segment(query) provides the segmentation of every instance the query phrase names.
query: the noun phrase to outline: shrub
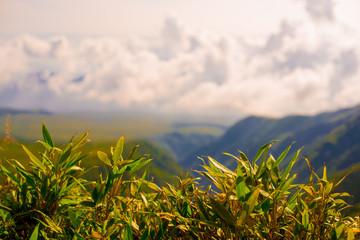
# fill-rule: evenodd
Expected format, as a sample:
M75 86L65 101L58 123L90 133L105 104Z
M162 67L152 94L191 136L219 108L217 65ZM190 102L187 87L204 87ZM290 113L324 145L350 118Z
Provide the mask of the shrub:
M136 146L127 157L123 157L124 137L120 138L108 155L100 151L97 152L98 157L107 167L106 174L98 176L96 183L87 180L82 177L89 169L82 168L81 161L86 161L86 156L80 152L81 146L86 143L87 132L77 138L73 137L64 147L60 148L55 146L47 129L43 124L42 129L44 141L38 141L44 146L44 152L38 157L24 146L22 147L29 157L30 165L26 167L16 160L10 160L8 165L0 164L2 176L5 180L0 191L0 238L7 239L168 239L352 239L360 237L359 219L341 215L341 210L349 206L341 197L350 196L346 193L338 193L333 190L342 180L337 183L328 180L325 166L321 179L313 170L308 184L293 184L297 174L291 174L291 170L298 157L300 150L293 156L285 169L279 169L279 165L285 158L291 145L276 159L268 152L273 142L268 143L261 147L252 162L241 152L236 156L226 154L239 164L234 171L229 169L210 157L202 158L204 170L197 172L211 181L212 185L205 187L200 186L200 178L195 178L188 173L177 177L177 185L167 184L161 187L149 180L149 169L139 178L135 173L152 161L145 155L135 158Z

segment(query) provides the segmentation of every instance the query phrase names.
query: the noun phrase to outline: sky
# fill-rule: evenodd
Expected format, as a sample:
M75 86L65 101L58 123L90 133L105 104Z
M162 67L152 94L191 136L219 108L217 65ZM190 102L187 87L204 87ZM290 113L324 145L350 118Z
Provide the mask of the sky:
M312 114L354 106L360 103L360 16L357 12L360 7L359 0L226 0L105 0L0 0L0 107L9 107L21 109L42 109L54 112L81 111L139 111L159 113L220 115L227 116L258 115L278 117L293 114Z

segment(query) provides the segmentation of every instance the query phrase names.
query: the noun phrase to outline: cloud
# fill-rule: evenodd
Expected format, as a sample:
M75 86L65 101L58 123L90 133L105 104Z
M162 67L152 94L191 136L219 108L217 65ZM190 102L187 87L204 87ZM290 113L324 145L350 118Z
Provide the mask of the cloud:
M43 108L51 110L128 109L147 109L151 111L236 115L240 113L270 115L275 116L298 113L307 114L349 106L360 103L360 96L356 93L360 88L359 78L360 34L352 31L340 24L335 23L321 30L310 21L295 22L282 21L277 32L265 37L261 42L225 35L221 35L200 29L194 29L182 23L175 17L170 17L165 20L158 45L153 45L143 39L137 37L121 38L86 38L76 42L64 36L51 37L46 39L28 35L0 40L0 69L1 73L0 88L0 100L3 105L18 107ZM310 11L315 12L316 6L321 3L333 6L331 2L317 1ZM332 15L324 10L317 10L330 21Z
M334 12L335 4L333 0L305 0L306 4L305 8L307 12L310 16L313 19L317 21L332 21L335 19Z
M267 39L266 43L263 50L264 53L276 50L282 47L284 39L289 36L291 37L294 33L294 31L293 26L286 21L282 21L281 23L280 30L279 32L275 34L271 34Z

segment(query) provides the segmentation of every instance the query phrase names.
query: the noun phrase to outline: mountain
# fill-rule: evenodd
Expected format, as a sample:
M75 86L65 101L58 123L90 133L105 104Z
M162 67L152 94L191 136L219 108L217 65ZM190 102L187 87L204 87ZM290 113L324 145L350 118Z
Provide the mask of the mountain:
M315 116L291 116L278 119L252 116L244 119L238 122L227 130L224 135L217 140L200 147L188 155L182 163L183 167L189 169L200 169L199 165L202 161L196 161L197 157L207 155L212 157L231 168L235 168L237 163L221 153L226 152L236 155L239 149L252 159L260 147L264 144L275 139L282 141L274 143L270 153L277 157L288 146L293 142L296 141L292 148L290 155L296 150L303 147L302 154L308 158L315 169L319 169L325 163L332 172L343 170L360 161L360 106L352 108L344 109L334 112L323 113ZM305 161L300 160L296 170L300 172L299 178L304 177L308 173Z
M252 116L241 120L231 127L219 138L212 142L202 146L187 155L184 161L180 162L185 169L200 169L201 160L197 160L198 156L211 156L223 164L235 170L237 164L235 160L223 154L225 152L237 155L239 150L245 153L250 159L254 157L257 151L261 146L270 141L276 139L281 142L275 142L269 152L275 157L278 157L292 142L296 141L284 162L286 164L295 151L303 147L299 161L295 164L293 172L298 173L297 181L300 182L308 178L310 171L306 163L301 157L307 157L315 171L321 176L321 171L325 163L329 176L333 179L340 179L352 169L352 173L337 187L337 191L350 193L353 196L347 201L351 204L355 205L355 208L350 208L348 213L354 213L360 210L360 190L357 184L360 182L360 105L355 107L332 112L324 113L314 116L291 116L278 119Z
M218 138L216 136L211 134L201 133L185 133L174 131L175 132L166 133L155 138L153 140L163 146L171 152L172 152L180 164L184 160L188 153L193 151L199 147L211 142Z
M1 108L0 106L0 117L2 116L13 115L11 116L22 114L28 114L45 115L51 115L51 113L47 111L43 110L27 110L19 109L5 108Z

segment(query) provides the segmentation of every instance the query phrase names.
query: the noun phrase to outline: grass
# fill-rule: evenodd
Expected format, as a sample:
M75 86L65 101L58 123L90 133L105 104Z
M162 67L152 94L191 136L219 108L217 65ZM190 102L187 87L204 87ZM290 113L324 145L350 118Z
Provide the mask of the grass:
M29 165L25 166L15 159L4 161L0 164L2 182L0 193L0 239L7 239L189 239L347 239L351 240L360 238L359 217L344 216L341 211L349 207L343 199L349 194L336 192L336 188L343 179L335 183L327 178L327 171L325 166L321 178L314 171L307 183L293 184L297 174L292 174L291 170L299 155L300 149L292 156L289 165L281 171L278 166L286 157L292 145L276 158L268 152L274 142L269 142L260 148L251 162L242 151L235 156L227 153L228 157L237 163L237 168L233 170L227 168L209 156L202 160L203 170L197 172L212 182L212 185L200 186L200 178L195 178L188 172L177 177L177 183L160 186L151 179L151 160L147 154L136 155L137 146L133 146L132 150L125 152L125 141L122 136L108 151L100 150L96 152L96 156L106 167L96 180L88 180L84 177L91 167L83 164L86 160L87 132L72 138L67 144L60 146L56 145L44 124L42 130L43 141L38 141L43 149L42 154L34 154L32 150L24 145L20 146L29 159ZM8 143L5 138L2 145L3 152L6 148ZM311 169L310 163L305 159Z

